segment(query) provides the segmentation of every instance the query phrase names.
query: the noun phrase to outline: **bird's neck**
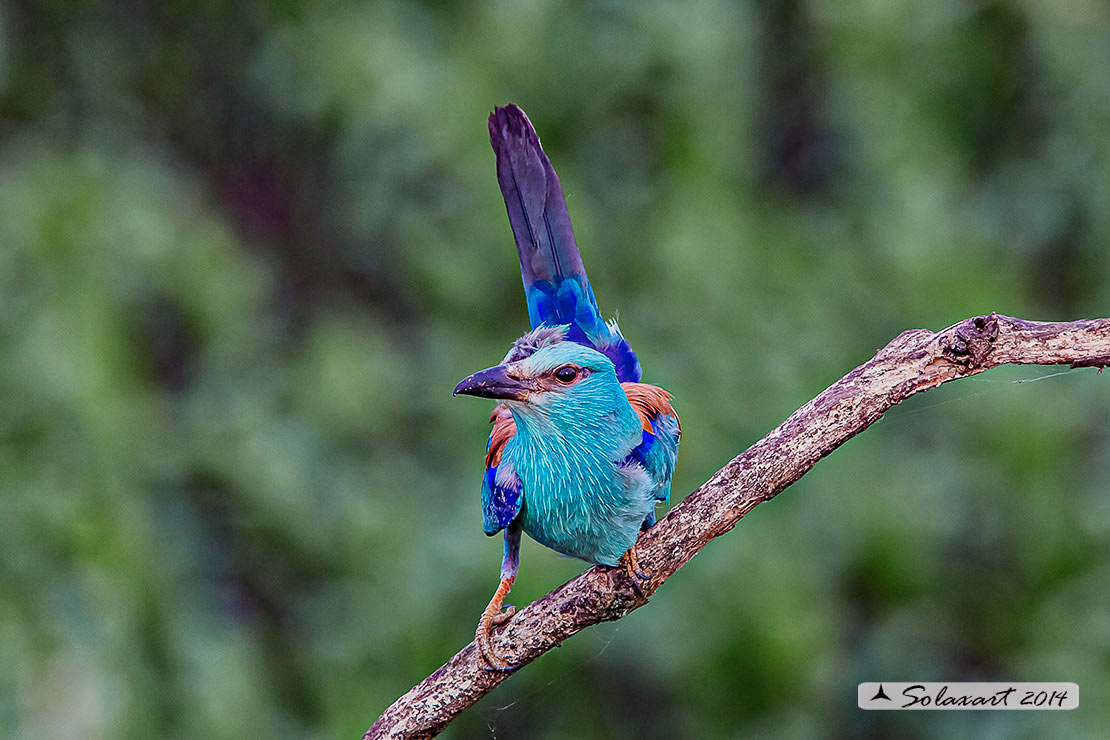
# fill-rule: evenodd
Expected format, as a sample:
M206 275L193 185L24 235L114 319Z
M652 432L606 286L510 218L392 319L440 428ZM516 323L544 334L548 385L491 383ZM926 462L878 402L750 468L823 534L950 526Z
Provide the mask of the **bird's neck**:
M565 402L539 406L510 405L516 424L519 443L534 449L584 450L593 450L615 458L628 453L626 447L639 442L639 420L625 397L620 398L580 400L575 403Z

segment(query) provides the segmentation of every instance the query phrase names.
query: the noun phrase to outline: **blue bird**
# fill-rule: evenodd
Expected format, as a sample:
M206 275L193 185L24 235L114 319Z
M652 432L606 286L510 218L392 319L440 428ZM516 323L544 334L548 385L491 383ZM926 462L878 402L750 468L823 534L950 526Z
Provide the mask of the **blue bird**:
M623 565L639 593L648 577L639 570L632 548L640 532L655 524L655 502L668 501L681 430L667 390L642 383L639 360L614 322L603 321L575 242L560 183L527 116L515 104L497 108L489 119L490 140L496 156L497 175L518 249L531 331L516 341L500 364L471 375L457 385L455 393L499 400L493 412L482 486L483 529L490 536L505 530L500 584L479 621L475 639L488 666L503 671L509 664L492 649L491 629L513 617L515 607L502 607L517 575L521 532L557 552L606 566Z

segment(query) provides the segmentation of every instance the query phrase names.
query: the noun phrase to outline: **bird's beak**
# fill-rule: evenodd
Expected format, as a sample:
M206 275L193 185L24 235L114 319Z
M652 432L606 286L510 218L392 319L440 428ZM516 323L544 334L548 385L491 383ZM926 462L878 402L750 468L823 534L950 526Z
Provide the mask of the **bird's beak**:
M536 390L535 382L530 379L524 379L511 376L507 367L502 364L470 375L459 383L454 390L453 395L463 394L479 397L506 400L523 400L532 392Z

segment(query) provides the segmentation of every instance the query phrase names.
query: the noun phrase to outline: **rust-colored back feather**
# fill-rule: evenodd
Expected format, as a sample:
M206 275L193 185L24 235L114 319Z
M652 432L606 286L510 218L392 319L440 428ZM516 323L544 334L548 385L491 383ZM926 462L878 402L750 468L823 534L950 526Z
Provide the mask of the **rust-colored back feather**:
M670 403L671 394L662 388L649 384L633 382L626 382L621 384L632 407L640 418L642 429L649 433L653 432L651 424L652 419L666 415L673 416L677 419L677 415ZM681 426L679 421L679 430Z
M500 404L495 408L490 417L490 422L493 423L486 458L486 469L499 465L505 445L516 434L516 424L507 406Z

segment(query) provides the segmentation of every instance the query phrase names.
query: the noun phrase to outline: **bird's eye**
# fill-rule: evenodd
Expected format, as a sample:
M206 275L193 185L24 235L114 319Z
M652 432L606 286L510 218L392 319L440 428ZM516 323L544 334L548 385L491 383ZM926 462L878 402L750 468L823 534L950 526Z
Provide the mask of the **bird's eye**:
M579 369L573 365L568 364L557 368L554 372L554 377L561 383L568 385L574 382L579 377Z

